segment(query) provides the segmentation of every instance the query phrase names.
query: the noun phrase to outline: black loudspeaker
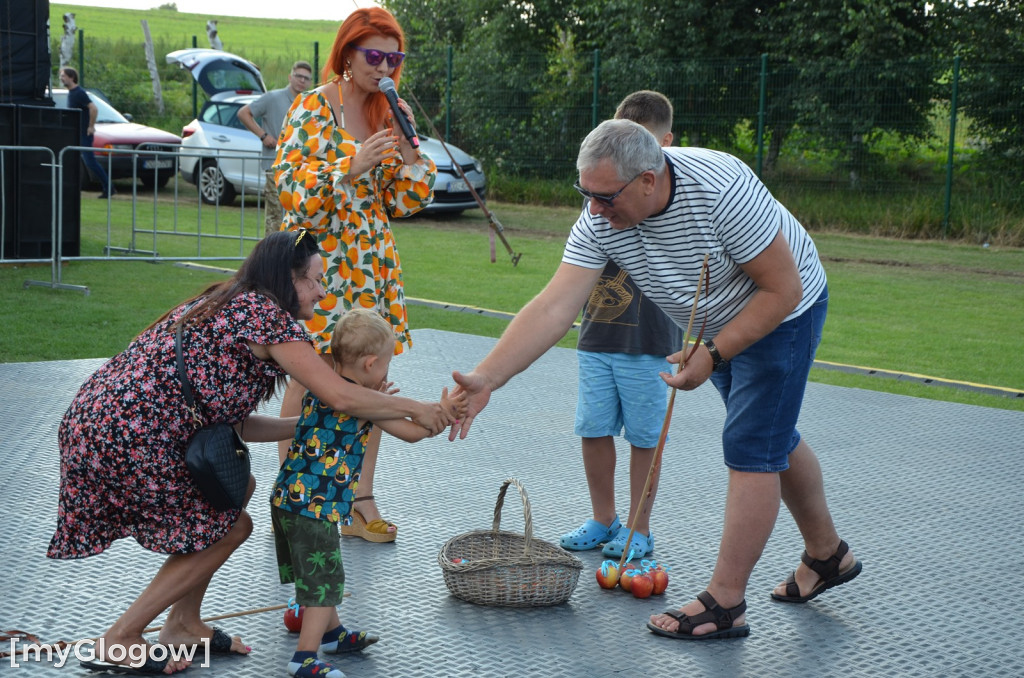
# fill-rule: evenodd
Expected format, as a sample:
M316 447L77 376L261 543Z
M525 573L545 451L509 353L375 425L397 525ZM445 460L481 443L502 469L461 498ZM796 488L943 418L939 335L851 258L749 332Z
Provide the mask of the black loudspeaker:
M0 103L37 103L47 100L46 89L49 79L51 55L49 45L49 0L0 0Z
M80 181L81 163L77 152L66 152L63 157L63 182L57 195L52 192L53 182L61 177L52 171L54 162L61 163L61 150L66 147L80 145L80 110L20 105L16 107L16 133L18 146L43 146L53 151L53 157L44 151L28 150L17 151L15 223L16 227L14 257L24 259L47 258L51 257L53 240L52 233L55 211L61 202L62 218L61 256L78 256L80 252Z
M16 249L16 240L17 228L16 224L17 186L16 180L18 157L18 153L10 150L0 151L0 227L2 231L0 259L16 258L17 254ZM17 107L12 104L0 104L0 146L16 146L16 117Z

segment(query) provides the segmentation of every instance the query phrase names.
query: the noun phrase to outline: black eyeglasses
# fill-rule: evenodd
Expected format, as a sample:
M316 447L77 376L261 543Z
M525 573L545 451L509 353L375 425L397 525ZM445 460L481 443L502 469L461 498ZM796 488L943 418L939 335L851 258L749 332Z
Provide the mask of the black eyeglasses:
M614 207L614 201L630 184L646 172L651 170L644 170L637 174L632 178L616 192L610 195L595 194L581 187L578 180L574 183L574 187L580 194L589 199L595 200L605 206L610 207Z
M379 66L386 57L388 66L392 68L397 68L403 61L405 57L405 52L384 52L379 50L353 46L353 49L363 52L367 63L371 66Z
M311 81L311 76L293 72L291 76L301 81Z

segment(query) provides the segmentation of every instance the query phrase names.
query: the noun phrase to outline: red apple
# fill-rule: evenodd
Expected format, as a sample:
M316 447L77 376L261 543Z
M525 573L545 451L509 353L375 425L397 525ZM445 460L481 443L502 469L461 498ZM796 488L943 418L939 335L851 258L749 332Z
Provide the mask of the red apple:
M606 560L596 572L596 578L599 585L605 589L614 589L619 580L619 570L616 561Z
M653 586L652 593L655 595L663 594L667 587L669 582L668 572L659 566L648 573L652 580Z
M285 610L284 617L284 626L291 632L300 632L302 625L302 618L305 606L301 606L296 610L294 607L290 606Z
M646 598L651 595L653 588L653 582L649 574L645 573L640 573L632 577L631 588L631 592L635 598Z
M627 564L620 575L619 580L619 586L624 590L628 592L630 591L633 577L641 573L641 570L633 566Z

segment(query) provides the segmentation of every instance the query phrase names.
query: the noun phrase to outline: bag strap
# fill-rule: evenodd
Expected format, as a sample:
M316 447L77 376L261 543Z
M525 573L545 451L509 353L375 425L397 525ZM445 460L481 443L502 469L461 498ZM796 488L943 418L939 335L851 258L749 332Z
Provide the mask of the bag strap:
M183 324L179 322L175 335L175 349L178 375L182 387L182 391L186 401L188 411L189 411L197 428L202 427L202 419L199 415L195 403L191 386L187 376L186 370L183 357L182 342L182 328Z

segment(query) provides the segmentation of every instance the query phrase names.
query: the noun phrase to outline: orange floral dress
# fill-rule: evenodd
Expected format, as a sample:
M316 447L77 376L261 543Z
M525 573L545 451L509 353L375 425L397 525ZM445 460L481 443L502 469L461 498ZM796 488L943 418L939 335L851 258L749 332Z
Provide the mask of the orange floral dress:
M284 214L282 230L309 229L315 233L324 259L328 296L316 308L314 318L304 323L320 353L330 353L331 334L337 321L345 311L358 307L376 309L394 327L396 355L411 345L400 262L389 220L418 212L432 200L437 167L425 155L413 165L404 164L400 157L379 164L348 183L349 167L361 144L344 129L344 114L336 123L329 102L320 92L312 91L297 97L285 119L273 168Z

